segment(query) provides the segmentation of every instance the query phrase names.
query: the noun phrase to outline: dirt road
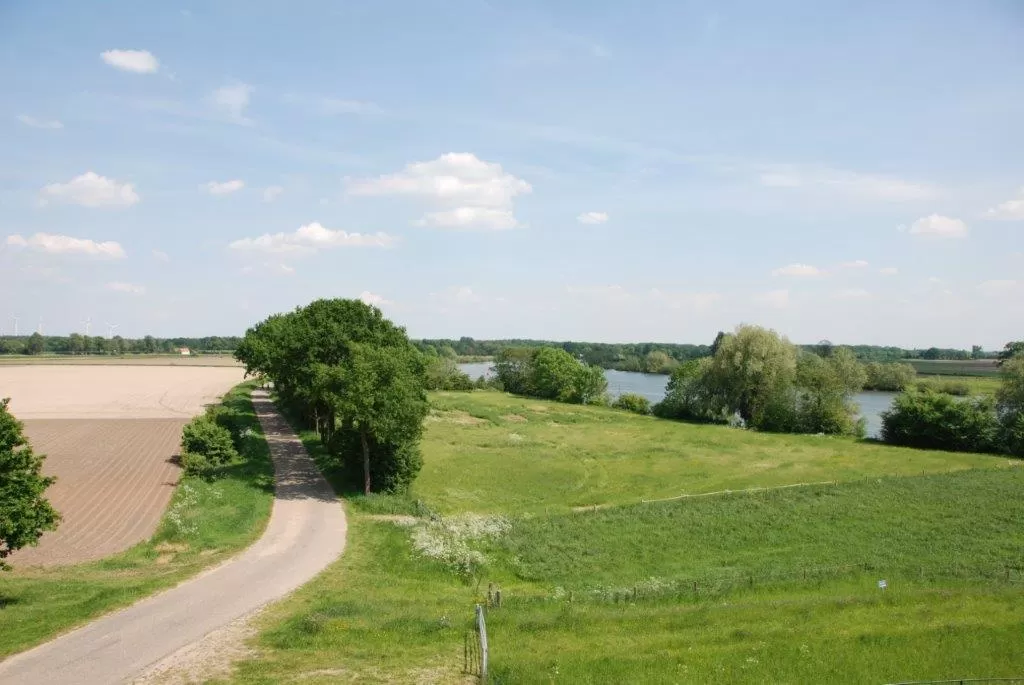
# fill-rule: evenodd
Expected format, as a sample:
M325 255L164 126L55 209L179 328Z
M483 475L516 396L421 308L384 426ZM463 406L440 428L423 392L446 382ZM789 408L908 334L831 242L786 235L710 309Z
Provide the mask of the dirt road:
M267 437L275 464L276 490L271 519L263 536L242 554L220 566L178 586L0 663L0 683L37 684L108 684L129 681L155 663L196 642L213 631L286 594L310 579L340 555L345 546L346 522L342 507L298 440L264 393L254 393L254 404Z

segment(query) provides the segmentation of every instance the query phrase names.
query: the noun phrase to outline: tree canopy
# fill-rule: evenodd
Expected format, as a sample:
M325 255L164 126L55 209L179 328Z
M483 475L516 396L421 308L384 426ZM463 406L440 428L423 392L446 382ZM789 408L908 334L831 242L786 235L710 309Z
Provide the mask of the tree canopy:
M379 310L358 300L319 300L289 313L273 315L249 330L238 346L235 357L244 363L248 373L271 379L286 410L318 431L328 450L347 474L360 473L363 492L406 489L419 470L418 443L427 409L424 357L411 345L404 330L383 317Z
M60 517L44 497L45 490L56 479L43 476L40 471L45 457L34 453L23 432L23 425L8 411L9 399L2 399L0 403L0 570L6 570L8 566L5 560L13 551L37 542L43 532L55 529Z

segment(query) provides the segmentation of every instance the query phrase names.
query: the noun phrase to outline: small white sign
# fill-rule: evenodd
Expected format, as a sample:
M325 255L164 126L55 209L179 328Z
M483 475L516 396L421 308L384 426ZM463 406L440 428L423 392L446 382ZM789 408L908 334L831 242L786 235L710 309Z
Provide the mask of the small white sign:
M878 585L879 589L885 590L887 587L887 581L883 579L878 581Z

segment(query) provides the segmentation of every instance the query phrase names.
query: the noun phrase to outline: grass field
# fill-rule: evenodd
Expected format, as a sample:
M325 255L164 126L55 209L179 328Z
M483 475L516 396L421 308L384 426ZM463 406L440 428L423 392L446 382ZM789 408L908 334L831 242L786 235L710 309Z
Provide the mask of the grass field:
M904 361L914 367L918 374L925 375L983 376L998 376L999 372L998 361L993 359L967 360L934 360L912 359Z
M224 468L217 479L208 481L193 477L182 478L153 538L117 555L91 563L52 568L18 568L0 577L0 657L22 650L106 612L131 603L148 594L174 584L218 562L257 539L268 519L273 496L273 465L249 396L254 383L240 384L225 396L222 403L239 411L254 434L242 447L247 460Z
M238 665L237 682L462 682L463 640L489 581L504 591L503 607L488 611L493 680L498 683L596 682L888 682L923 678L1020 675L1024 669L1019 643L1024 623L1024 471L1002 458L904 450L849 440L756 434L723 428L664 422L606 409L576 407L478 392L432 395L435 410L424 441L425 466L412 495L445 515L439 520L393 516L413 509L409 498L372 497L350 499L349 544L344 556L317 579L265 613L255 645L261 656ZM818 480L841 480L837 483L641 503L639 498ZM312 433L302 436L314 452L319 449ZM582 504L612 504L575 511Z

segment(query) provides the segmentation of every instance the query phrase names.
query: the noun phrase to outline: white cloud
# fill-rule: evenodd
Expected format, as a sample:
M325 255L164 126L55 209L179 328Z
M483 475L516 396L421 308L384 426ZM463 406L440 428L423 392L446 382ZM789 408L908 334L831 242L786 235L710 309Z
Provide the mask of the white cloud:
M465 206L449 210L428 213L421 219L414 221L414 225L462 229L475 229L480 228L494 230L502 230L514 228L519 224L513 215L512 210Z
M789 290L783 289L778 289L760 293L754 297L755 303L771 307L780 309L788 307L790 300L790 294Z
M23 114L17 116L18 121L30 127L41 129L49 129L54 130L63 128L63 124L57 120L40 120L28 115Z
M165 252L160 250L154 249L150 252L155 259L160 262L166 263L170 262L170 256Z
M1018 192L1018 197L1007 201L987 210L984 215L987 218L1005 220L1024 220L1024 187L1021 187Z
M145 50L115 50L107 50L100 55L102 60L109 65L121 70L136 73L155 73L159 68L159 62L153 54Z
M795 263L771 271L773 276L811 277L818 276L824 273L822 270L814 266L800 263Z
M235 250L274 253L296 253L311 252L316 250L343 247L390 247L397 243L398 239L385 233L367 234L351 233L341 230L327 229L317 222L302 226L292 233L265 234L255 238L244 238L230 243L229 248Z
M233 193L244 188L244 181L236 179L224 182L219 182L211 181L200 186L201 189L212 195L221 195Z
M106 284L106 288L112 291L136 295L144 294L146 290L145 286L124 282L110 282Z
M88 239L83 239L66 236L43 233L37 233L27 239L17 234L8 236L5 243L9 246L32 249L38 251L53 254L77 254L110 259L121 259L127 256L120 243L112 241L99 242Z
M265 274L272 275L289 276L295 274L295 269L287 264L272 262L264 262L254 265L248 265L241 268L239 273L246 274Z
M45 186L41 191L41 201L44 205L50 200L70 203L88 207L126 207L137 203L140 199L131 183L122 183L89 171L64 184L56 183Z
M883 275L896 275L899 271L897 267L884 267L879 269L879 273Z
M842 263L840 266L843 268L850 268L857 269L869 267L869 263L865 260L856 260L848 262Z
M284 192L284 188L280 186L268 186L263 191L262 196L263 202L271 202L273 201Z
M984 281L976 287L981 293L987 296L995 296L1006 295L1014 292L1021 286L1021 282L1010 279L997 279Z
M823 168L806 168L782 165L765 168L758 178L760 184L767 187L786 188L805 188L831 191L852 197L894 201L909 201L927 199L936 197L938 193L935 188L927 184L917 183L887 176Z
M840 290L835 293L835 297L839 299L865 299L870 297L870 293L866 290L862 288L849 288Z
M252 86L242 83L238 83L220 87L213 92L210 99L214 106L224 114L237 123L250 123L244 115L250 101L251 94L254 90Z
M968 235L968 227L963 221L956 219L936 214L917 219L910 227L909 232L914 235L930 236L942 238L962 238Z
M347 193L358 196L379 196L404 195L422 198L442 206L442 211L428 213L416 223L420 225L467 228L473 227L496 230L519 226L513 214L513 202L518 195L531 193L532 188L529 183L504 171L500 164L481 160L471 153L447 153L431 161L410 163L400 172L375 178L349 181Z
M584 212L577 216L577 221L582 224L589 224L589 225L606 223L609 218L608 214L604 212L590 211L588 212Z
M359 299L366 304L378 307L393 304L393 302L385 298L384 296L367 291L363 291L359 296Z

